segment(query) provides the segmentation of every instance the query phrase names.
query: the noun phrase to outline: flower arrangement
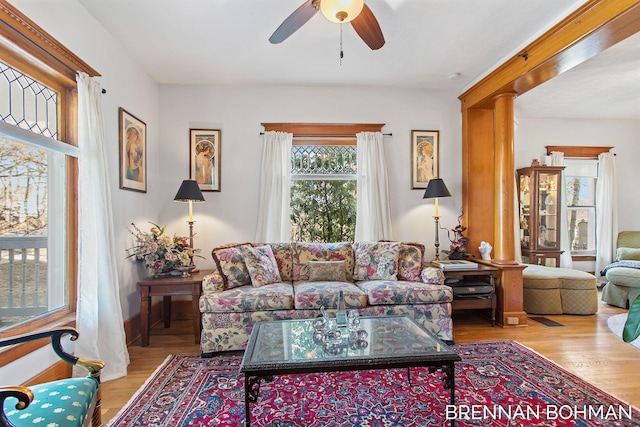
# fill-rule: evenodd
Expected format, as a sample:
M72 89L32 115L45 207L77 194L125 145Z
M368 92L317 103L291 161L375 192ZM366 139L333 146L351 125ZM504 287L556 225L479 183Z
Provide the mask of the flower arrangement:
M153 222L149 232L143 232L136 225L132 223L133 230L129 230L133 236L135 241L135 245L127 250L129 254L127 258L134 257L139 261L144 261L147 268L153 272L153 277L156 278L161 274L170 272L178 267L191 265L193 256L200 250L191 249L187 238L174 235L173 238L165 233L166 226L161 227Z
M458 225L450 230L453 234L453 238L447 229L448 237L450 241L450 248L448 252L448 259L465 259L469 257L468 249L469 239L463 235L467 228L461 224L461 220L463 215L462 212L458 219Z

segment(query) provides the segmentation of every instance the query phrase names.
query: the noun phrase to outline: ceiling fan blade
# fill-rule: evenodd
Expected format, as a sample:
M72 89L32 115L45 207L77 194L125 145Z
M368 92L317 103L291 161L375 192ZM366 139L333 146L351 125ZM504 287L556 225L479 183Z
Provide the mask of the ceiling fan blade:
M319 6L319 0L308 0L297 9L288 17L285 20L276 30L269 39L272 44L276 44L280 43L286 39L313 17L318 10Z
M355 31L368 46L373 50L380 49L385 43L384 37L378 22L373 13L368 6L364 4L362 11L351 23Z

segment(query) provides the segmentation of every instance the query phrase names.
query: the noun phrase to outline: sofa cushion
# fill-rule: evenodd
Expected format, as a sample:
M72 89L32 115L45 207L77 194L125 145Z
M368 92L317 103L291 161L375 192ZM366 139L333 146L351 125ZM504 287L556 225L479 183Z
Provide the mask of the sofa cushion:
M294 304L296 309L319 309L320 307L331 308L336 308L337 304L339 291L343 291L346 308L359 308L367 306L367 296L362 290L352 283L332 281L323 281L321 282L304 282L296 284L294 288L295 300Z
M346 282L346 271L345 267L346 261L342 260L340 261L310 261L309 266L309 271L310 281L337 281Z
M440 268L430 267L426 267L422 269L420 276L422 282L427 284L438 285L443 285L445 282L445 276L443 272Z
M623 260L640 260L640 248L619 247L616 251L616 258L618 261Z
M237 244L219 247L212 250L212 256L216 264L218 271L222 277L225 289L230 289L251 283L251 278L244 261L244 257L242 251L242 247L251 245L249 242L242 244Z
M450 288L443 286L410 281L374 280L357 282L357 286L365 292L368 298L368 305L386 305L409 304L423 304L447 302L452 301L453 295Z
M215 312L219 313L260 311L290 309L294 308L293 288L292 284L279 282L266 285L257 288L250 285L238 287L220 292L204 294L200 297L199 306L201 312Z
M617 285L638 288L640 288L640 269L633 268L627 267L617 267L609 269L606 273L606 277L608 281Z
M309 261L316 261L345 260L347 283L353 280L354 257L351 244L346 242L336 243L318 243L294 242L291 244L293 259L293 278L294 282L309 280Z
M398 264L397 279L417 282L421 281L421 274L424 251L424 245L412 242L410 243L401 243L398 256Z
M398 260L400 246L400 242L357 242L353 244L355 256L354 280L397 280Z
M269 243L277 263L282 282L291 282L293 279L293 266L291 244L289 243Z
M257 246L259 247L243 246L242 249L245 263L250 275L252 283L254 287L260 287L272 283L281 282L279 270L270 245Z

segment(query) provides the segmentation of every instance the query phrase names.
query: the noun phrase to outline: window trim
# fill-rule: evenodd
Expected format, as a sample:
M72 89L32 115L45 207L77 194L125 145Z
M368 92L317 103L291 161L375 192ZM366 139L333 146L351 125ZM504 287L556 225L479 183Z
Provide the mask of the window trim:
M325 137L336 136L334 137L354 136L358 133L363 132L381 132L382 127L386 124L369 124L347 123L342 124L330 123L260 123L267 131L279 131L292 133L294 138L299 137L307 137L320 136Z
M58 115L58 139L77 148L77 93L76 72L84 72L93 77L100 75L92 68L5 0L0 0L0 51L6 63L32 78L41 82L59 94ZM67 263L67 306L10 327L0 332L0 337L7 337L52 327L74 325L77 294L78 206L78 165L77 158L67 155L67 248L68 252ZM4 366L47 344L45 340L13 346L0 351L0 366Z
M608 152L615 147L599 146L545 146L547 155L551 155L551 152L560 152L564 153L565 158L580 159L593 159L597 160L599 155Z

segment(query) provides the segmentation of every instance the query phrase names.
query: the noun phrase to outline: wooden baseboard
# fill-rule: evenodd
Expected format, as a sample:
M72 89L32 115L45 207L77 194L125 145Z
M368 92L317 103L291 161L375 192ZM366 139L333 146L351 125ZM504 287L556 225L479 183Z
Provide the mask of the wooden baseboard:
M26 386L44 383L72 377L72 372L73 366L70 364L63 361L58 361L40 373L31 378L22 385Z
M71 377L73 366L63 361L58 361L42 372L32 377L23 384L25 386L43 383ZM127 346L140 339L141 319L140 312L124 322ZM178 300L172 302L172 320L191 319L191 300ZM150 324L153 325L162 321L162 301L152 304L151 315L151 320Z

